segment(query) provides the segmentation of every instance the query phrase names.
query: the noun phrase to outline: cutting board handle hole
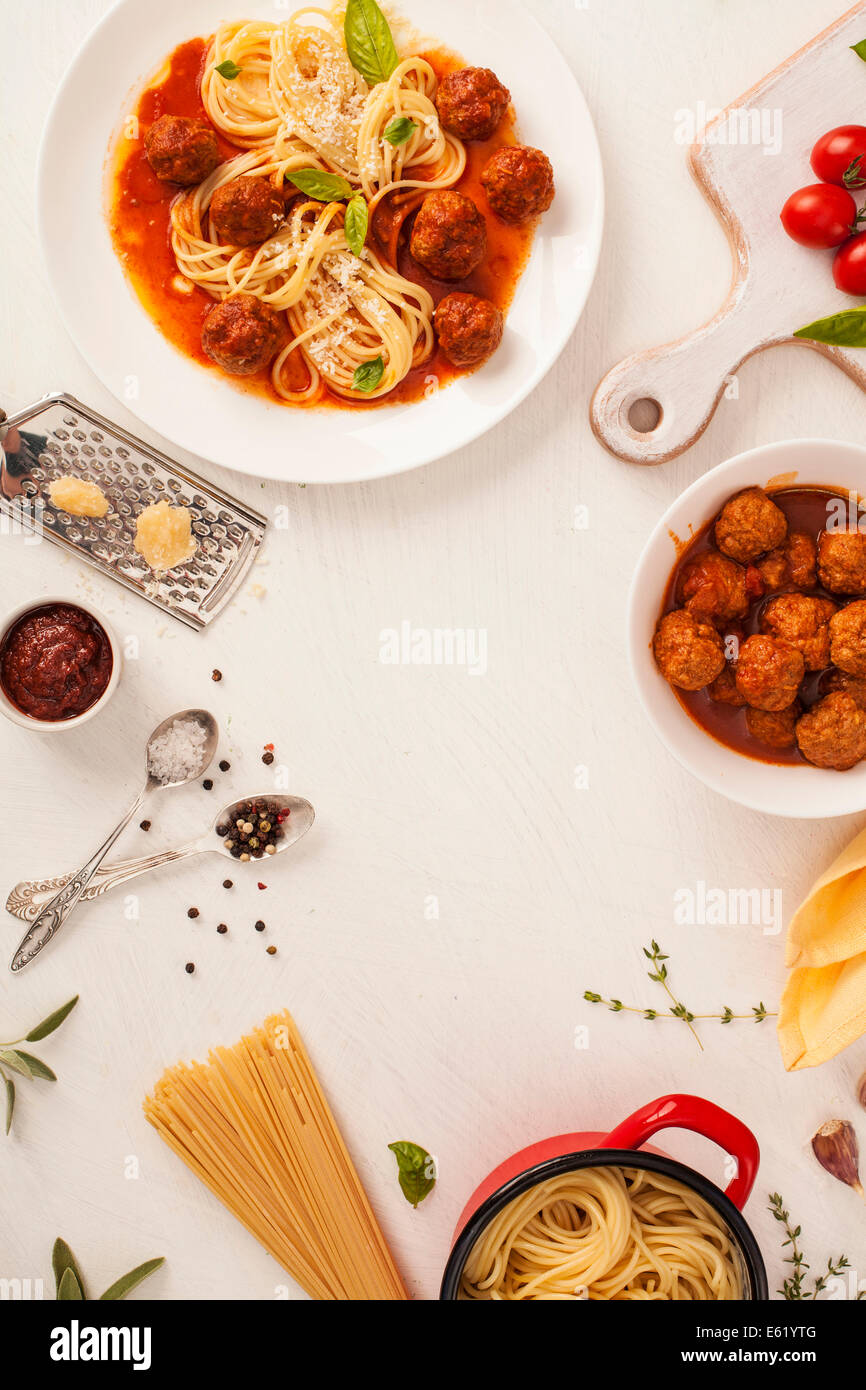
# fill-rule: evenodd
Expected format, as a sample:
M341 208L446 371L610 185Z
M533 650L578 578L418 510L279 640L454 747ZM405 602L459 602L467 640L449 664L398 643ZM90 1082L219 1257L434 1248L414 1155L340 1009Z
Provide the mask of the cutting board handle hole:
M659 402L652 398L643 397L633 401L628 410L628 422L632 429L639 434L652 434L659 426L663 417L663 411Z

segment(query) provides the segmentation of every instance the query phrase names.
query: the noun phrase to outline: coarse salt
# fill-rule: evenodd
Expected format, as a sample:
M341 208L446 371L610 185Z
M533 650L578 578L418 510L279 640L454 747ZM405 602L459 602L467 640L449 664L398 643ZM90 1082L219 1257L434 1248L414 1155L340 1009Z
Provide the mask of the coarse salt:
M174 721L167 731L151 742L148 751L148 773L163 785L190 780L201 769L207 738L204 728L194 719Z

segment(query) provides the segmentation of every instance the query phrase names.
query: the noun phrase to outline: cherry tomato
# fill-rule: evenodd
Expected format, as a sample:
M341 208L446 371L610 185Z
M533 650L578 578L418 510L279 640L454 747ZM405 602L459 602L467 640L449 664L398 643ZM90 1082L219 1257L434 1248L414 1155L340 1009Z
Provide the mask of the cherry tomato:
M845 125L827 132L814 146L811 156L811 165L817 177L823 181L848 188L866 188L866 127L859 125Z
M833 274L836 285L842 292L859 297L866 297L866 231L851 238L836 253L833 264Z
M819 183L802 188L791 195L783 207L781 218L784 229L792 239L802 245L817 248L830 248L839 245L849 237L857 215L857 209L852 195L844 189L830 183Z

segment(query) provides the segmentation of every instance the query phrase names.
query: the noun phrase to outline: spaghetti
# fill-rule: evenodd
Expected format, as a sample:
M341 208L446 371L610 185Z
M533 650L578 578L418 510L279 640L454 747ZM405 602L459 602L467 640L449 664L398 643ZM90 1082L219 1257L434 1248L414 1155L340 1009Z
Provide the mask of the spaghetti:
M144 1104L145 1114L166 1142L312 1298L326 1300L405 1300L402 1282L292 1018L287 1011L271 1017L232 1048L217 1048L206 1063L179 1064L166 1071Z
M576 1170L533 1187L507 1205L490 1223L471 1251L462 1277L461 1298L478 1300L615 1301L662 1300L729 1301L743 1298L738 1251L711 1205L681 1182L640 1168L600 1167Z

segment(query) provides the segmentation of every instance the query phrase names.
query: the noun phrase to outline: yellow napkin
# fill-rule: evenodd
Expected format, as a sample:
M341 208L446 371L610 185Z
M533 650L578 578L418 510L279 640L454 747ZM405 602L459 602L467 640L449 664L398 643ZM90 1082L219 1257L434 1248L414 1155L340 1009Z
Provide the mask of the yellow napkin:
M779 1045L787 1071L816 1066L832 1057L866 1032L866 831L862 832L839 856L819 880L798 909L788 929L786 964L792 970L781 1001L778 1023Z

